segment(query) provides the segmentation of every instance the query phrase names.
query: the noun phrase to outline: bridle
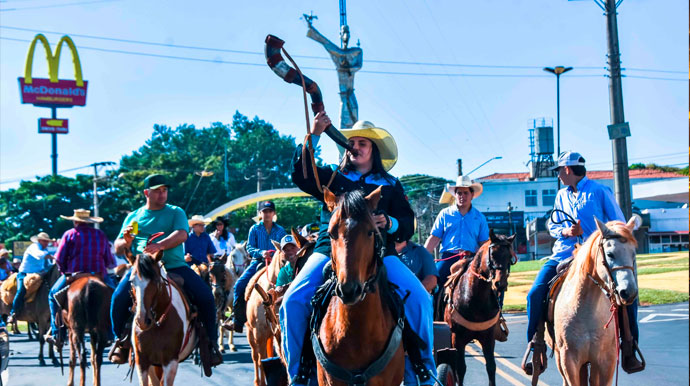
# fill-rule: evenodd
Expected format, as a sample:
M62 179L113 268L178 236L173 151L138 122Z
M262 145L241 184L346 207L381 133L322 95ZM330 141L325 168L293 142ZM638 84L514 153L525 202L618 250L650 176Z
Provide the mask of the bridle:
M470 264L469 270L472 275L488 283L492 283L495 279L497 271L507 271L508 275L510 272L510 266L517 263L517 257L512 247L512 243L505 241L494 242L492 241L487 250L488 260L488 265L489 277L485 277L482 272L478 272L474 269L474 265ZM502 247L508 247L512 257L510 263L506 268L502 265L497 265L493 256L494 248L499 248Z
M209 268L209 277L212 273L215 279L209 283L213 290L215 298L216 290L220 290L221 296L220 302L216 301L216 308L217 312L221 312L224 310L228 295L228 291L225 290L226 274L226 269L224 264L219 260L214 260L211 264ZM214 272L214 268L220 267L221 274L217 276Z
M618 284L613 273L614 272L620 270L629 270L635 273L635 268L632 266L626 265L611 267L606 258L606 254L604 248L604 242L608 240L617 239L625 239L623 236L616 233L605 235L603 233L598 243L598 251L597 255L601 255L601 260L609 278L605 283L600 277L596 277L589 273L587 275L602 291L612 304L612 305L621 306L629 305L634 299L627 303L623 301L617 288ZM596 261L600 260L595 256Z

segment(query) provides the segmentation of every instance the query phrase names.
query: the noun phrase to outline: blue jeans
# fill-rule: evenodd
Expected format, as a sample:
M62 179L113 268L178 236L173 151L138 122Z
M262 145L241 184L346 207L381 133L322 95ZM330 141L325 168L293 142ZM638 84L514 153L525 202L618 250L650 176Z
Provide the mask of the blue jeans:
M527 313L528 317L527 338L528 343L536 332L538 324L541 318L544 305L549 288L549 281L556 276L559 261L548 259L539 272L527 297ZM639 331L637 321L638 299L634 303L626 308L628 316L631 332L635 341L639 341Z
M27 274L23 272L17 273L16 279L17 291L12 303L12 306L10 314L18 314L23 308L25 301L26 292L26 288L24 287L23 282Z
M49 292L49 304L51 320L51 335L57 338L58 331L58 327L56 324L55 315L62 310L62 309L55 298L54 295L66 286L66 275L61 275L51 288ZM105 284L114 289L114 283L107 273L106 275L103 275L103 280ZM112 336L108 337L111 338Z
M330 258L324 254L314 253L308 260L287 291L280 309L280 319L283 348L287 363L289 377L292 382L298 373L303 344L312 310L311 300L318 287L325 282L322 272L324 267ZM386 256L383 261L386 268L389 280L399 286L398 293L403 298L409 290L409 295L405 303L405 313L408 322L412 328L427 345L426 349L421 350L422 359L430 372L436 375L436 368L433 356L433 325L431 296L426 291L419 280L400 260L397 256ZM407 356L406 361L404 383L409 386L418 384L416 375Z
M190 300L198 309L198 316L203 324L210 341L215 344L217 340L217 333L215 313L215 302L210 288L193 270L186 266L171 269L167 269L167 272L176 274L182 277L184 281L183 289ZM110 313L113 330L113 332L117 338L122 338L126 323L131 314L129 311L133 303L130 295L131 285L130 278L131 272L131 268L122 278L114 292L112 297Z
M263 260L253 259L241 276L234 285L233 314L235 325L244 325L246 322L246 303L244 297L246 288L251 280L251 279L264 264Z

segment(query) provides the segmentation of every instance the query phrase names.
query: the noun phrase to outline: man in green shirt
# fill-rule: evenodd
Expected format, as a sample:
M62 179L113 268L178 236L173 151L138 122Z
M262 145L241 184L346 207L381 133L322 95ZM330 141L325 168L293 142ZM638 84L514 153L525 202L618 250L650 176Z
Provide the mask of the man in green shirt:
M162 263L168 273L174 273L184 278L184 290L199 309L199 317L208 336L211 349L213 367L223 362L217 346L217 331L215 317L215 304L211 290L196 273L189 268L185 262L183 244L187 238L189 229L186 214L181 208L167 203L168 185L164 176L159 174L153 174L145 178L144 185L145 205L130 213L126 218L114 246L118 255L122 255L127 248L135 254L147 253L151 255L163 250ZM111 362L118 364L128 363L131 343L125 326L131 314L128 310L133 306L130 294L130 270L122 278L112 297L111 308L111 318L114 334L118 338L109 355ZM158 240L147 245L149 237L158 232L164 233Z
M281 287L289 285L294 279L295 275L295 264L297 259L296 255L299 249L297 244L292 235L286 235L281 240L281 248L288 263L281 268L278 275L276 285L277 292L283 292Z

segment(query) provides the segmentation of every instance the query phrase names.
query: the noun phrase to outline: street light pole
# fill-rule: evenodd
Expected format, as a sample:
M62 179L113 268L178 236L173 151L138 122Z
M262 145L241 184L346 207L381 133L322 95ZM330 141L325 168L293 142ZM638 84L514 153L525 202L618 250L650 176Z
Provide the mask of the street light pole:
M494 160L501 159L502 159L502 156L497 156L493 157L481 164L477 167L472 170L468 173L465 175L469 176L469 175L483 166Z
M572 70L572 67L557 66L553 68L546 67L542 70L556 75L557 81L557 157L559 157L561 153L560 146L560 75ZM560 179L557 178L557 182L558 190L560 190Z
M93 185L93 196L94 216L99 218L99 205L97 185L98 175L98 166L112 165L116 164L110 160L105 162L100 162L91 164L90 166L93 166L94 170ZM94 225L96 229L100 229L99 223L95 223Z

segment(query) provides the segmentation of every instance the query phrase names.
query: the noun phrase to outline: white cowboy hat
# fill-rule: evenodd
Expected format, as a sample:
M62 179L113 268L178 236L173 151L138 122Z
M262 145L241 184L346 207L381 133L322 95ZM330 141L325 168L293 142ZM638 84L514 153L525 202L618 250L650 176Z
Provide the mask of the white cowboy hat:
M190 228L194 225L198 224L202 224L206 225L213 221L209 218L205 218L201 215L193 215L192 218L188 220L188 224Z
M103 222L103 218L100 217L90 216L90 210L80 209L75 209L73 216L68 216L60 215L61 218L68 220L81 222L94 223L99 223Z
M477 198L481 195L483 191L483 187L481 183L473 181L469 176L458 176L457 180L455 185L447 184L446 188L449 193L452 192L454 193L455 188L460 187L467 187L472 189L473 193L473 198Z
M396 163L398 158L398 151L396 141L389 132L382 128L375 127L374 124L368 121L357 121L351 129L342 129L340 131L348 140L353 137L363 137L368 139L375 143L379 151L383 167L387 171L391 170Z
M4 256L8 256L9 257L12 251L4 248L0 249L0 258Z
M39 241L39 240L52 241L52 240L47 233L43 232L38 233L40 234L31 237L30 240L35 243Z

